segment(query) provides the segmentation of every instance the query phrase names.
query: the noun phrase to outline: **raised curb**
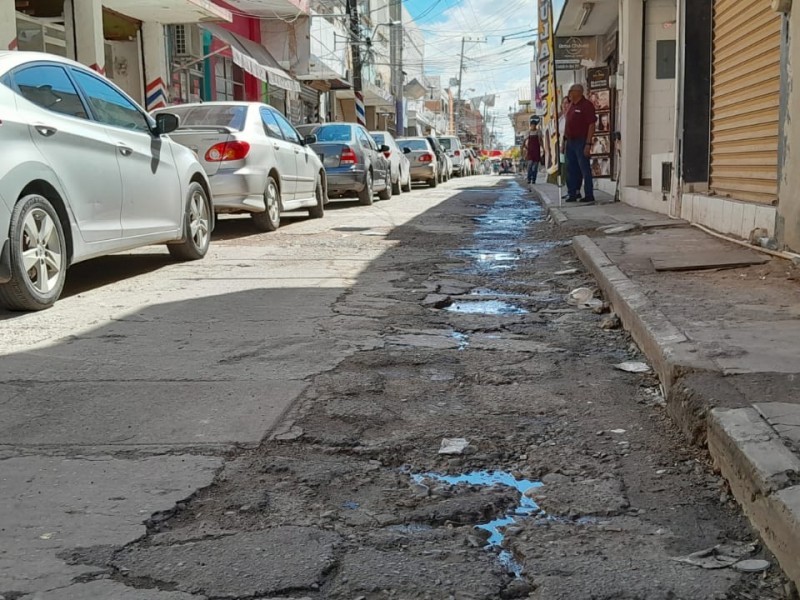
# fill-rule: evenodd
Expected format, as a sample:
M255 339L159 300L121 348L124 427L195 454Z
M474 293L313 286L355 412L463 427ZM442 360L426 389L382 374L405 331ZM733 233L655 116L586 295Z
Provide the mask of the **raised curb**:
M564 225L569 219L560 208L548 205L548 211L550 215L556 223L560 226Z
M789 578L800 588L800 484L800 459L785 447L780 437L754 408L712 409L708 419L708 448L714 462L729 483L733 494L752 523Z
M588 236L578 236L573 239L573 247L578 257L594 276L625 327L652 363L666 390L667 407L672 417L692 442L698 443L705 439L711 456L730 486L744 513L761 535L764 542L777 559L785 573L800 588L800 459L786 447L778 434L754 407L707 410L708 398L694 399L686 392L694 387L690 382L693 378L719 375L719 369L710 361L706 360L694 345L647 297L639 286L625 275ZM725 379L717 381L725 386Z
M704 359L692 341L682 332L657 308L653 305L641 288L624 274L590 237L582 235L573 238L573 247L578 257L598 281L604 294L613 306L615 311L636 342L650 359L668 394L675 382L683 375L692 371L717 371L713 363Z

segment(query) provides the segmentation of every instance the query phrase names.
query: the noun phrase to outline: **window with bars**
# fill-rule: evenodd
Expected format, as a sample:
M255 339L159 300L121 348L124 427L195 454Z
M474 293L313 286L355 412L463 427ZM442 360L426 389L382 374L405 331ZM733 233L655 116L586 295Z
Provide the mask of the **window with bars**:
M238 70L235 66L230 58L221 57L217 57L214 68L215 72L215 78L216 100L221 101L239 100L244 98L243 82L236 75Z

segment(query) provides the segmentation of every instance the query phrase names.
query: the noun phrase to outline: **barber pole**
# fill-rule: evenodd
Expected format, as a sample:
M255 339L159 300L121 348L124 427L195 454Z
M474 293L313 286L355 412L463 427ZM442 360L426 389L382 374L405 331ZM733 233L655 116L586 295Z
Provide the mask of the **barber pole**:
M146 87L146 110L149 112L166 106L167 104L166 86L162 78L157 78L150 82Z
M11 51L16 51L18 48L18 42L17 38L14 38L8 45L8 50Z
M366 126L366 114L363 93L356 91L355 94L355 106L357 121L361 126Z

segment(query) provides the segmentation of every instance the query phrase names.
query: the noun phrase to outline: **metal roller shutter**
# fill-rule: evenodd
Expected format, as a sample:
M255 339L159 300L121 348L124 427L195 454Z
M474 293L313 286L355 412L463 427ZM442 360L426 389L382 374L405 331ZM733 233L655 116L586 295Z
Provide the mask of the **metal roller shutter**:
M777 200L781 37L781 17L770 7L770 0L715 0L713 22L713 60L710 185L712 193L738 199L770 204Z

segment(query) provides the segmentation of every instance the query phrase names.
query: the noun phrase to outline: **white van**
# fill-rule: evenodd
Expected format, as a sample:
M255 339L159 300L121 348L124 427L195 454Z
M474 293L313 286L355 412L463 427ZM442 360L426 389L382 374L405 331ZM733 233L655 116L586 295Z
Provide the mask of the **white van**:
M454 136L444 136L440 137L437 137L442 147L450 158L453 165L453 173L458 176L464 176L465 154L464 149L458 137Z

